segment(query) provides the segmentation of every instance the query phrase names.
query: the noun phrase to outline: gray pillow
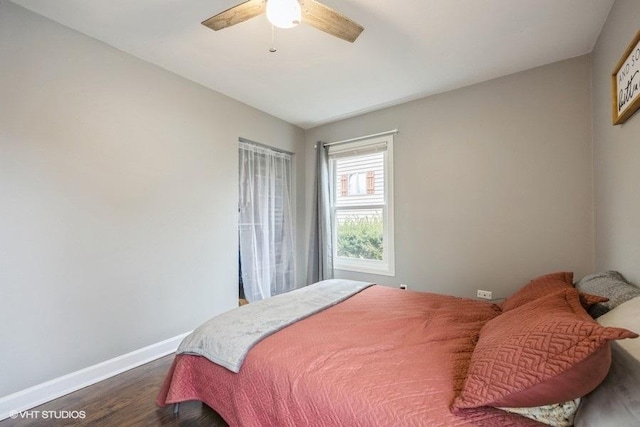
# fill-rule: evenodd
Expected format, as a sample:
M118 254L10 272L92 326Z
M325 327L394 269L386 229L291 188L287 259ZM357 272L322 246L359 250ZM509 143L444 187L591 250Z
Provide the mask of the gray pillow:
M626 280L623 275L616 271L607 271L586 276L579 281L575 287L580 291L585 293L597 295L609 298L609 302L597 303L588 310L590 315L594 318L596 318L628 300L640 295L640 289Z
M640 362L619 346L617 342L610 343L612 351L612 363L609 373L605 379L594 391L583 397L579 408L576 414L574 422L574 427L603 427L640 426Z

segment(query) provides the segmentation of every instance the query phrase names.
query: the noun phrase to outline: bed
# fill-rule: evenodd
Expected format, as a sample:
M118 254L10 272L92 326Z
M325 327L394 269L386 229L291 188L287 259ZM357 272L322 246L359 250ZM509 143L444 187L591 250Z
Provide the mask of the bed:
M548 419L522 411L521 407L546 407L578 399L590 393L607 375L611 361L610 341L638 336L625 328L598 325L584 310L606 299L576 291L567 272L537 278L500 305L477 300L366 285L352 294L281 327L252 344L236 370L213 362L216 358L195 353L191 347L178 353L156 401L161 406L192 400L202 401L219 413L230 426L299 426L304 425L393 426L535 426ZM250 318L250 304L234 310Z

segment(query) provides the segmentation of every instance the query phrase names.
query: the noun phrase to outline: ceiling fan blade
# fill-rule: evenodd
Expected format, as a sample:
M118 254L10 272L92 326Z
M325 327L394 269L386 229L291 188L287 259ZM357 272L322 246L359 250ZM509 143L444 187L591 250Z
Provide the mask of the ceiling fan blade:
M324 5L313 0L301 0L302 18L303 22L329 34L350 42L354 42L365 28L345 16Z
M265 13L266 7L266 0L248 0L213 16L202 22L202 24L216 31L232 26L245 21L249 19Z

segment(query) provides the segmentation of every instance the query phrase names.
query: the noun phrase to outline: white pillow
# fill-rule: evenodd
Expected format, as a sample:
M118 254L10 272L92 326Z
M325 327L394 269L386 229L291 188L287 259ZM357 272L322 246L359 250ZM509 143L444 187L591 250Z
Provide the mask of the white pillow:
M610 311L597 318L596 321L603 326L621 327L640 334L640 297L636 297L619 305ZM638 361L640 361L640 337L633 339L627 339L616 341L620 346Z

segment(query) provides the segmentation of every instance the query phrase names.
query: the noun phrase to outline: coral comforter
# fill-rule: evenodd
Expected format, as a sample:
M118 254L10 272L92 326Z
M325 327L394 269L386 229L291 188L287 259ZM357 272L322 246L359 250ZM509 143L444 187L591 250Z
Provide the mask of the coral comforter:
M336 305L292 325L266 338L250 350L239 373L234 373L200 356L190 355L177 355L157 400L160 406L188 400L201 400L214 409L232 426L483 426L540 425L532 420L491 408L472 409L457 413L451 411L450 406L463 384L471 355L481 327L500 312L498 307L490 303L435 294L413 292L378 286L373 286Z

